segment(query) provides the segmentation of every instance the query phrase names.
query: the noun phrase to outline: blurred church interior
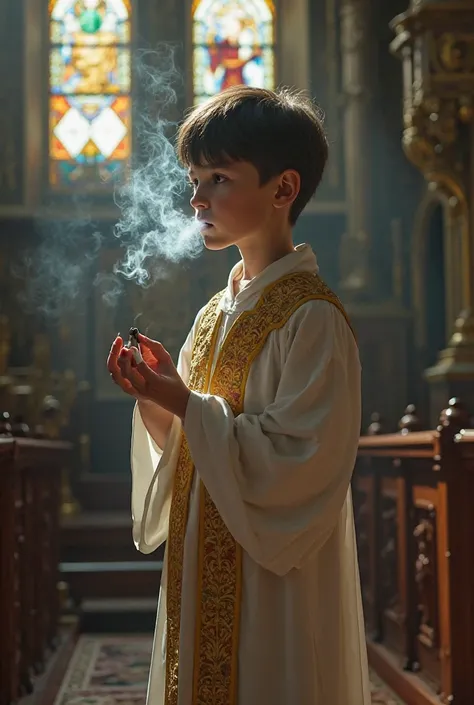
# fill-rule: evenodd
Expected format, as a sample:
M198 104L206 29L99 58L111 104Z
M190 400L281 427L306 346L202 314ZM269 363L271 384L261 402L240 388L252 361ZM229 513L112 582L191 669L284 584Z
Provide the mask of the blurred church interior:
M133 402L112 384L104 364L113 338L135 324L163 342L175 357L198 309L223 285L237 252L225 252L172 263L162 256L157 281L145 286L119 272L125 243L151 228L158 208L142 202L130 186L144 187L137 174L148 174L151 193L162 193L161 180L174 168L163 142L147 143L152 129L171 130L186 109L230 84L289 86L309 92L324 111L332 153L323 184L296 225L296 242L309 242L316 251L323 277L344 301L357 334L363 368L363 422L353 490L373 703L419 705L473 705L474 699L474 405L474 0L48 0L3 0L0 17L0 705L145 705L146 680L164 551L145 556L137 553L131 538L129 444ZM151 152L159 168L140 172Z

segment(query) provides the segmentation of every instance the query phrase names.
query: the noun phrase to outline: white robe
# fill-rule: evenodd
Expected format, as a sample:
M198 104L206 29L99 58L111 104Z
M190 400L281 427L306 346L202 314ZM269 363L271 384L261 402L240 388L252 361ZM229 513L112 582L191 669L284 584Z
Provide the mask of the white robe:
M327 301L310 301L302 305L281 329L272 332L251 368L245 392L244 413L235 417L223 398L192 392L183 424L196 470L191 495L184 553L179 672L179 705L192 705L192 696L199 495L197 479L201 478L230 532L243 547L241 620L238 667L238 705L370 705L370 695L350 485L360 430L360 365L356 342L342 314ZM134 542L144 554L155 550L167 537L172 487L180 441L181 423L176 417L164 448L159 449L146 430L137 405L134 413L132 444L132 505ZM215 356L238 314L254 306L265 285L293 271L317 271L316 259L310 247L305 245L269 266L234 297L232 281L240 275L241 263L229 275L229 284L221 302L223 319ZM166 560L165 556L149 685L147 705L164 705L166 642ZM193 341L200 313L180 353L178 369L185 382L188 377Z

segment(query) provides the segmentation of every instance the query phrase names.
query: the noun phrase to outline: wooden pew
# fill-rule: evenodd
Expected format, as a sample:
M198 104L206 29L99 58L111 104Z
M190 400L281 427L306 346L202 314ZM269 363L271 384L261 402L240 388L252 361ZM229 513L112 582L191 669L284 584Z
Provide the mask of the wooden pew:
M353 480L354 506L370 663L408 705L429 705L452 702L456 705L472 705L474 698L474 493L474 430L462 430L469 426L469 416L458 400L453 399L442 413L437 430L421 431L413 408L407 409L398 433L384 434L377 418L367 436L360 438L358 458Z
M7 437L0 437L0 622L1 628L0 651L0 705L9 705L34 689L35 677L43 671L48 658L55 648L59 622L58 555L61 470L67 462L71 446L66 442Z

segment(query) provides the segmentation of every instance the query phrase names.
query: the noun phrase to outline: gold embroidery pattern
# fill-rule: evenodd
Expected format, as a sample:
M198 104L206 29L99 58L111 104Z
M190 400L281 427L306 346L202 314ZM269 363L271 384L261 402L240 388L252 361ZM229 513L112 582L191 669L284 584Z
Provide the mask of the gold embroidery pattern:
M184 541L189 505L189 500L193 478L193 465L187 441L183 433L175 476L169 522L168 549L167 623L166 695L166 705L177 705L178 699L179 637L180 629L182 582L182 567L184 552ZM202 316L193 348L192 361L188 386L193 390L200 391L207 389L214 350L221 314L217 317L217 308L223 292L215 295L208 304Z
M193 705L233 705L236 701L237 667L241 593L241 548L232 537L207 491L201 483L200 496L199 552L194 672ZM219 354L209 391L226 399L235 415L243 411L245 387L252 362L260 352L270 332L283 326L295 310L307 301L317 299L327 300L338 308L348 321L342 304L317 275L302 272L289 275L268 286L263 292L255 308L240 315L229 332ZM193 470L192 460L184 438L178 466L182 481L175 484L170 522L168 557L169 569L168 591L173 579L180 589L173 588L173 598L171 604L168 593L168 608L173 610L173 634L170 640L170 611L168 615L168 671L173 668L168 682L166 704L175 705L177 701L177 666L179 647L179 615L181 599L181 576L184 538ZM204 361L208 361L207 376L212 358L212 338L214 343L220 322L212 312L211 301L206 311L209 315L200 328L193 353L192 368L199 368L199 380L203 380ZM185 500L174 495L179 491L188 492ZM170 544L172 530L179 529L179 533ZM213 330L210 324L213 317L216 321Z
M241 586L241 546L237 544L225 525L215 505L201 481L200 486L200 512L198 577L194 672L193 705L234 705L236 696L238 645L240 618Z
M235 413L242 412L245 387L252 362L261 351L269 333L284 326L296 309L310 300L326 300L337 307L350 325L349 321L342 304L337 297L318 276L308 272L297 272L283 278L272 284L264 290L256 306L252 310L243 312L237 319L228 334L224 345L220 351L211 384L211 393L225 398Z

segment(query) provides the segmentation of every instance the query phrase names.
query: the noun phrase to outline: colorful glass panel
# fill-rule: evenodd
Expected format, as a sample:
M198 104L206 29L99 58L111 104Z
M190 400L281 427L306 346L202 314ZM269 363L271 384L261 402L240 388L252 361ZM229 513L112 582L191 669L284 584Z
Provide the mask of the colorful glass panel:
M194 102L198 103L230 86L244 84L252 86L270 88L274 88L274 38L275 32L273 3L266 0L203 0L194 4L193 21L193 58Z
M131 150L131 45L131 0L56 0L49 3L50 17L50 117L49 168L50 184L55 190L95 190L99 187L109 187L125 166Z

